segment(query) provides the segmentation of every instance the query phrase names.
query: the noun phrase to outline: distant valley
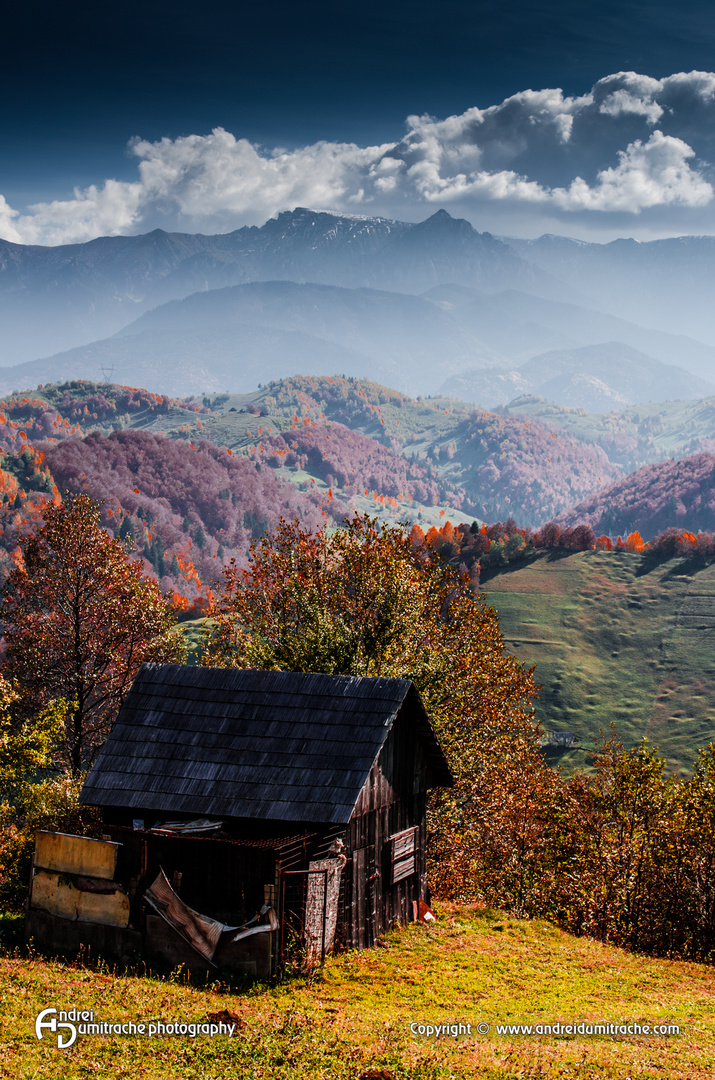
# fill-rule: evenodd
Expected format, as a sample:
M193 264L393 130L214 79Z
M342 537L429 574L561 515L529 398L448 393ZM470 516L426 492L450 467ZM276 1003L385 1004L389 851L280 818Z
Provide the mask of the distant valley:
M102 524L125 542L188 617L201 617L226 562L245 558L251 540L274 528L281 516L299 518L305 527L338 526L350 513L367 513L387 523L402 522L438 539L442 551L478 579L471 542L480 540L479 524L489 522L505 561L483 559L482 588L499 613L508 648L527 663L537 662L542 690L537 709L546 731L570 732L576 740L558 750L566 766L581 762L593 737L614 715L627 742L647 731L673 762L687 768L711 728L708 705L715 676L708 659L715 618L712 556L647 556L627 549L578 551L527 547L510 563L504 533L518 524L527 538L554 518L565 528L582 523L614 536L639 529L646 539L663 529L715 531L715 398L632 407L619 413L593 414L526 396L496 410L482 410L442 397L416 399L377 383L339 376L299 376L270 382L248 394L208 394L182 399L113 384L72 381L6 397L0 404L0 562L7 568L20 538L38 527L44 505L68 490L102 500Z

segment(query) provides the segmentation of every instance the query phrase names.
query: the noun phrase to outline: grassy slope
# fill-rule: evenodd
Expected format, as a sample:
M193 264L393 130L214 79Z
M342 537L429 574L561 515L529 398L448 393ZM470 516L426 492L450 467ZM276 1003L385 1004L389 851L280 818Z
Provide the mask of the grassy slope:
M597 1080L653 1079L704 1080L715 1068L715 1025L712 1014L715 973L712 967L639 957L587 939L574 939L548 925L449 907L432 927L416 925L388 935L382 947L332 958L313 980L296 979L273 988L258 986L240 993L217 984L204 988L189 987L179 978L120 976L111 971L11 954L0 958L4 1044L0 1051L0 1075L17 1080L72 1080L95 1075L148 1080L224 1080L227 1076L249 1080L354 1080L365 1075L391 1080L444 1080L478 1075L489 1080ZM50 1004L58 1008L92 1008L102 1021L202 1022L208 1014L227 1010L236 1016L240 1032L233 1038L82 1036L67 1053L34 1038L34 1016ZM552 1023L557 1022L678 1024L679 1036L512 1036L495 1034L496 1023ZM471 1022L473 1035L454 1038L413 1037L407 1027L413 1021L426 1023ZM475 1034L478 1021L491 1025L489 1034Z
M690 768L699 748L714 738L715 664L715 567L695 567L677 559L655 564L627 552L593 552L538 556L532 564L512 567L489 579L483 586L489 601L497 608L508 647L524 662L536 665L536 680L543 685L536 711L546 731L570 731L579 736L583 747L591 746L600 729L607 733L612 720L622 740L629 746L645 735L667 758L671 767ZM562 764L571 767L585 763L585 749L574 748L561 755Z

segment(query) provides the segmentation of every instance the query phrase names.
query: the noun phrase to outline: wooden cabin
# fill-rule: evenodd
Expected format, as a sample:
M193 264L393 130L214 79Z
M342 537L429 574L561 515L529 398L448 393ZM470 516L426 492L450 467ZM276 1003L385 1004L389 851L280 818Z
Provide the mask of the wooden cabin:
M99 950L117 953L138 945L151 956L192 967L232 963L263 977L275 971L286 951L296 944L315 960L335 945L363 948L372 944L385 929L414 920L426 896L426 801L429 788L454 783L415 686L409 680L149 664L142 666L111 733L85 783L79 800L102 809L106 843L114 853L113 882L121 892L124 929L100 932ZM71 934L61 913L36 906L31 897L28 917L37 942L97 940L97 901L91 917L74 919ZM39 846L34 875L60 872L43 869Z

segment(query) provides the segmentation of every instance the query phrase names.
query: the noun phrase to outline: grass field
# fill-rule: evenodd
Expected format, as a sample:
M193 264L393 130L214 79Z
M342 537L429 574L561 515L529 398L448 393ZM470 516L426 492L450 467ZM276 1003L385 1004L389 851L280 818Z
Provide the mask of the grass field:
M376 948L331 958L313 978L297 977L273 987L190 986L179 976L118 975L107 968L52 961L7 948L0 960L0 989L3 1011L0 1076L17 1080L70 1080L94 1076L178 1080L329 1080L439 1080L476 1076L492 1080L651 1080L703 1080L715 1070L715 972L712 967L636 956L590 940L572 938L546 923L520 921L493 913L449 906L438 909L438 922L393 932ZM210 1016L237 1024L233 1037L200 1035L80 1035L69 1050L58 1050L49 1031L40 1043L34 1034L35 1015L46 1007L92 1009L96 1022L203 1022ZM681 1031L668 1035L510 1035L497 1033L497 1024L676 1024ZM461 1023L472 1031L456 1037L411 1033L410 1024L435 1025ZM477 1032L477 1024L488 1025L489 1031Z
M564 752L560 760L565 767L583 766L587 751L601 728L607 734L612 721L625 744L630 746L646 735L668 760L670 768L690 769L699 749L715 739L715 566L697 567L678 559L657 563L627 552L542 553L530 564L514 564L483 585L488 600L498 610L502 630L510 650L528 665L536 664L536 680L542 686L536 712L546 731L574 732L581 746Z

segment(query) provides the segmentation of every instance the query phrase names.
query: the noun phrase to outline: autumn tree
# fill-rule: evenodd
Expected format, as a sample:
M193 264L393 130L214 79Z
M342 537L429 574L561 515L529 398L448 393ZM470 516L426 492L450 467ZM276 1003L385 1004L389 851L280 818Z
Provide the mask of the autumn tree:
M44 526L34 535L21 541L21 557L3 589L3 620L6 648L4 670L20 695L16 716L40 715L49 708L63 723L58 753L75 775L85 767L104 738L142 661L181 662L186 654L182 638L175 633L173 612L155 582L143 575L140 564L130 559L124 544L100 527L100 505L85 495L76 495L44 510Z
M506 652L495 610L471 589L468 577L446 563L436 551L398 528L379 524L368 516L357 516L336 532L306 530L297 522L282 521L275 533L253 541L247 568L227 567L223 586L213 611L214 626L203 657L204 664L407 678L414 680L459 782L455 790L436 795L432 822L443 875L459 876L469 863L468 849L474 837L475 814L497 761L515 761L514 748L520 742L532 746L535 727L532 702L535 690L532 673ZM450 859L463 869L448 871Z

